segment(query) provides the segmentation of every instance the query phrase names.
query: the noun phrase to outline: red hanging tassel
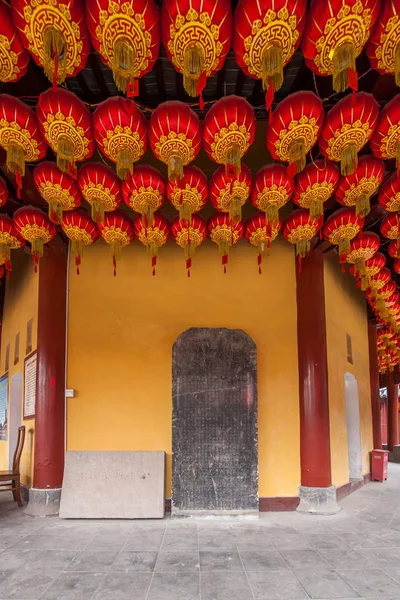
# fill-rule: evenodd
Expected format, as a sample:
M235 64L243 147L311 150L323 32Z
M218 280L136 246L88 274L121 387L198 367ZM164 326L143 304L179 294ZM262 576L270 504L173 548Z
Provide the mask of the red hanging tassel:
M296 162L292 162L294 163L289 164L287 168L287 174L289 178L293 178L296 174L297 171L297 167Z
M81 274L80 273L80 268L79 268L81 264L81 258L78 254L75 258L75 262L77 275Z
M228 259L228 255L223 255L221 261L222 264L224 268L224 274L226 274L227 270Z
M115 256L113 256L113 265L114 271L113 269L114 278L117 274L117 265Z
M354 91L352 92L357 92L358 90L358 75L356 70L351 68L349 69L348 70L348 79L349 87Z
M300 275L302 272L302 259L300 255L298 257L298 274Z
M126 88L126 94L128 98L136 97L139 96L139 84L138 79L134 79L130 81L129 81Z
M22 178L20 173L18 169L15 174L15 176L17 187L17 198L20 199L21 199L22 184Z
M197 93L199 96L199 108L204 111L204 102L202 93L206 86L206 74L204 71L200 76L197 82Z
M258 254L257 262L258 264L258 270L259 274L262 274L262 254Z
M191 274L190 272L192 264L192 259L190 258L189 257L186 261L187 276L190 278Z
M152 258L152 263L151 261L152 267L152 274L154 277L156 273L157 257L155 256L153 257Z
M75 180L77 180L77 177L78 175L76 166L73 166L73 165L69 163L68 166L68 175L72 177Z
M34 269L34 273L37 273L38 269L39 258L36 252L34 252L33 255Z

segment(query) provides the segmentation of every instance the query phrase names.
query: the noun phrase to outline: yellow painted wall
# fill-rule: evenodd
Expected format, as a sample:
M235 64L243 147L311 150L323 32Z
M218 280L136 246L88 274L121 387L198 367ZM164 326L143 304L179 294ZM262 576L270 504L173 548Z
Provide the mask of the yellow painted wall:
M172 346L178 336L190 327L222 327L243 329L257 344L259 417L259 492L261 496L295 496L300 482L297 341L294 252L291 246L280 239L272 244L270 256L265 262L263 276L257 274L256 251L243 240L231 252L227 276L223 275L216 246L207 240L197 252L191 278L186 276L182 251L171 242L161 250L156 277L151 276L149 258L141 244L136 241L124 250L117 277L113 278L109 247L101 240L85 251L80 275L70 266L69 293L67 386L76 390L76 397L67 400L67 449L75 450L165 450L167 454L167 496L170 496L171 480Z
M336 255L326 257L324 268L328 355L328 366L331 444L332 476L334 486L339 486L349 482L349 477L344 378L346 372L353 374L357 378L360 410L360 426L362 457L362 466L364 475L370 471L370 463L369 452L373 449L369 364L367 311L364 295L356 287L355 280L351 275L342 273ZM347 333L352 337L353 365L347 361L347 346L346 337Z
M32 259L22 251L13 252L13 269L10 280L6 282L3 322L1 333L1 350L0 365L1 375L5 374L5 352L7 344L10 343L9 380L9 399L13 375L21 373L23 383L24 372L24 361L26 354L26 344L27 324L29 320L33 318L32 339L32 350L36 349L37 343L38 279L38 275L34 273ZM24 448L21 460L21 482L31 488L33 477L34 430L35 426L34 419L23 420L23 385L22 383L21 406L21 424L26 426L26 435ZM8 469L8 460L9 454L8 441L0 441L0 470ZM19 355L19 362L14 366L15 335L20 332Z

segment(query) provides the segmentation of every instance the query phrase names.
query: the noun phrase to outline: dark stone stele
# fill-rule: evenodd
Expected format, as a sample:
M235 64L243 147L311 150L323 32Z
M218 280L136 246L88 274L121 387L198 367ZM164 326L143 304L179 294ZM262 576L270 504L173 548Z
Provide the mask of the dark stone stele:
M173 347L173 395L172 514L176 516L204 513L213 514L240 514L258 511L258 442L257 419L257 370L256 345L244 331L221 328L192 328L180 335Z

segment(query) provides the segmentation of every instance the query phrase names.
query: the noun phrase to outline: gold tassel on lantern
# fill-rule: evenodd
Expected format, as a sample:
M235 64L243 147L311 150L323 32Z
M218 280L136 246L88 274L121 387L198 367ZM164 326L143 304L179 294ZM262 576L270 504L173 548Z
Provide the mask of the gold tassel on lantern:
M194 44L187 47L184 55L183 78L183 83L185 91L187 92L189 96L194 97L198 96L197 85L200 77L204 70L205 57L203 48L198 44Z
M356 215L359 217L364 217L368 215L370 211L370 199L368 195L369 194L363 193L356 200Z
M262 80L263 90L266 91L270 82L273 86L275 92L280 89L284 81L283 73L282 47L274 45L264 51L262 59Z
M355 272L358 277L361 277L365 275L365 260L362 258L356 258L354 265L355 265Z
M44 71L49 80L52 81L56 78L56 82L60 84L64 82L66 77L66 60L67 54L66 47L66 43L64 38L60 31L53 27L46 27L43 34L44 48Z
M180 222L185 221L191 223L193 211L192 206L190 202L184 201L180 204L179 209L179 216Z
M399 175L400 172L400 141L396 146L396 168Z
M168 163L168 180L175 184L178 180L182 179L184 174L183 167L183 162L181 157L176 155L172 155L174 156L170 156Z
M185 243L184 250L184 255L186 260L193 259L193 258L195 254L195 247L194 245L190 243L190 239L186 245Z
M145 210L142 214L142 224L144 227L151 226L154 224L154 208L151 203L147 203L149 204L146 204Z
M296 255L302 257L300 258L304 258L307 254L309 252L310 248L311 245L309 240L304 238L300 238L296 243Z
M49 200L49 217L51 221L55 224L59 224L61 222L62 218L62 207L59 202L57 198L53 198Z
M361 278L361 289L362 291L366 291L370 285L369 276L365 274Z
M114 81L118 90L126 94L128 83L134 79L135 73L135 51L131 44L127 38L121 38L115 43L112 67Z
M91 203L91 218L97 223L103 223L104 221L104 217L105 213L104 209L104 205L101 201L97 200L93 200Z
M302 171L306 164L305 140L301 136L290 145L289 150L289 165L296 163L296 173Z
M71 242L71 251L74 256L82 257L84 245L82 241L83 240L78 239L72 239Z
M116 169L117 175L119 179L124 180L127 178L128 174L133 174L133 159L131 150L127 146L126 148L122 148L118 151Z
M111 241L110 248L113 261L114 272L114 276L116 276L117 272L117 263L120 261L122 253L122 248L120 242L117 240Z
M314 197L310 202L310 218L313 219L319 219L324 213L323 202L321 198L319 197Z
M31 243L31 251L33 255L39 257L43 257L44 251L44 243L43 239L39 238L35 238Z
M274 203L272 203L267 205L265 214L266 222L269 223L273 224L277 224L279 220L279 211L278 206Z
M239 176L241 171L241 157L240 148L237 144L233 144L227 151L225 156L226 166L230 166L236 169L236 176Z
M9 245L7 244L0 244L0 264L3 265L8 262L10 261L11 255L11 249Z
M396 47L395 54L395 82L397 86L400 86L400 43L398 43Z
M158 256L158 250L159 250L158 246L156 242L151 240L151 241L148 242L147 246L147 250L151 257L153 258Z
M242 217L242 207L241 198L237 196L233 196L229 204L229 217L231 222L236 225L241 219Z
M18 144L14 142L10 142L7 147L6 164L8 170L15 175L19 173L22 178L25 174L25 152L23 148Z
M229 253L230 244L227 239L219 239L218 242L219 255L222 256L227 256Z
M346 238L341 238L338 245L339 249L339 254L340 258L343 258L349 254L350 250L350 239Z
M355 143L348 143L344 148L341 157L341 175L349 175L354 173L358 163L357 148Z
M62 136L58 139L57 148L57 167L62 171L68 174L70 171L75 169L74 144L72 140L66 137Z
M333 89L337 92L343 92L348 88L349 84L348 71L351 69L355 70L356 65L355 60L355 48L352 41L348 41L335 49L333 55L332 60L333 82Z

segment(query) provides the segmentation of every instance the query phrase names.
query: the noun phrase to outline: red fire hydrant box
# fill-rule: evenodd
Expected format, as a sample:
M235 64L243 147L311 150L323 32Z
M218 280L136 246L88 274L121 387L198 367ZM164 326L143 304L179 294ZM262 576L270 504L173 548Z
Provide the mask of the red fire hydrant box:
M371 454L371 475L372 481L383 481L387 480L388 458L388 451L382 450L373 450Z

